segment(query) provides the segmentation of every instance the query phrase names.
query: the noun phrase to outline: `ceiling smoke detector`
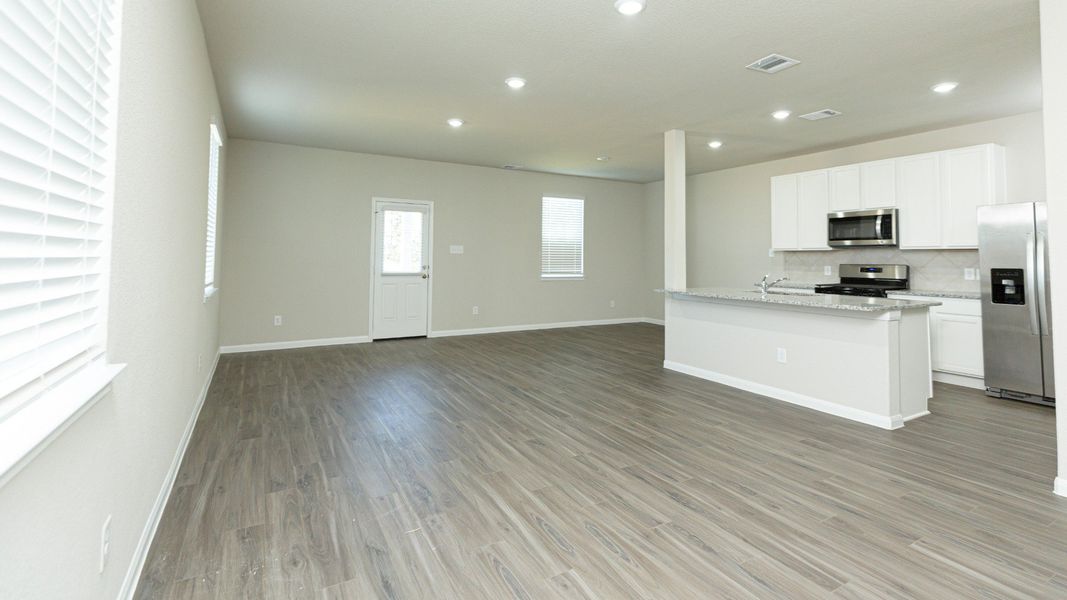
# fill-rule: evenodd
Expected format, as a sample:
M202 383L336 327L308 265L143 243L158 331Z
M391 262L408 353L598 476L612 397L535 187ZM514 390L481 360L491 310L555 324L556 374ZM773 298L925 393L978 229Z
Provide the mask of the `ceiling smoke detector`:
M771 54L748 65L745 68L769 74L773 74L796 65L801 62L778 54Z
M842 114L840 111L829 109L825 109L798 116L799 118L814 121L838 116Z

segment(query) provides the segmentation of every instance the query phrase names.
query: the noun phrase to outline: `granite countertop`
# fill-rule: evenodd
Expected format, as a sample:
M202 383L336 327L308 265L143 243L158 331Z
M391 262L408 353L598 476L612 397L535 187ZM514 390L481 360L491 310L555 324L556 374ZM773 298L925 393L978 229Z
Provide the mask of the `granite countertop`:
M931 297L938 298L967 299L977 300L981 297L979 292L908 289L888 292L893 295ZM775 288L780 288L804 290L814 289L817 284L804 282L796 282L787 280L776 285Z
M871 298L825 294L801 294L786 292L775 293L773 289L765 295L758 290L752 290L729 288L688 288L684 290L665 290L670 294L698 298L737 301L839 310L867 312L883 312L899 310L926 308L942 304L935 301L920 301L880 298Z
M919 290L913 289L899 291L893 291L889 294L904 296L917 296L941 298L963 299L980 300L981 296L979 292L952 291Z

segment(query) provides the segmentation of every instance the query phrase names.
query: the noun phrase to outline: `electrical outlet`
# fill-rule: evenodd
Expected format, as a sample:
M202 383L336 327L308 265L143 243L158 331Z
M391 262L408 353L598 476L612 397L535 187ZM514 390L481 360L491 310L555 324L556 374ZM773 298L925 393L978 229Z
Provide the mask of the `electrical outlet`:
M449 250L450 248L450 254L464 254L464 245L450 245Z
M964 268L964 279L969 281L976 280L976 269L972 268Z
M472 309L472 315L479 315L479 307L477 306L473 306Z
M112 516L108 515L101 529L100 555L99 572L103 574L110 550L111 536L111 528Z
M610 300L609 304L610 308L614 308L616 307L616 303L615 300Z
M283 323L283 317L280 315L275 315L273 319L273 322L274 326L281 326Z
M828 265L824 266L824 275L827 276L832 276L833 274L832 266Z
M197 372L199 373L202 369L203 356L202 353L198 353L197 360Z
M777 362L785 364L787 361L787 352L785 348L777 348Z

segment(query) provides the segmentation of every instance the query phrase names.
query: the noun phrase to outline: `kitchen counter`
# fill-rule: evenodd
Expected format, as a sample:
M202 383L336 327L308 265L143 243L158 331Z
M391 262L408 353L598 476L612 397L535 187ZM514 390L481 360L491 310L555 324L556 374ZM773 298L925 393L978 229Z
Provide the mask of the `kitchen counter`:
M772 290L764 295L758 290L719 288L693 288L666 292L665 309L665 357L663 367L767 397L886 429L902 428L907 421L929 414L927 404L932 392L928 309L941 303L931 300L910 300L817 294L801 290ZM723 394L724 401L757 402L757 395Z
M981 296L980 292L950 291L920 290L910 289L901 291L891 291L889 295L898 296L913 296L937 298L967 299L976 300L980 300Z
M686 297L694 299L724 300L836 310L868 312L880 312L919 309L941 305L935 301L918 301L881 298L871 298L830 294L811 294L797 293L772 289L765 294L756 289L750 290L726 288L689 288L684 290L667 290L674 297Z
M892 295L897 296L914 296L938 298L971 299L980 300L980 292L932 290L909 289L907 290L899 290L888 292ZM813 290L820 284L805 282L796 282L787 280L776 285L775 288L780 288L798 290Z

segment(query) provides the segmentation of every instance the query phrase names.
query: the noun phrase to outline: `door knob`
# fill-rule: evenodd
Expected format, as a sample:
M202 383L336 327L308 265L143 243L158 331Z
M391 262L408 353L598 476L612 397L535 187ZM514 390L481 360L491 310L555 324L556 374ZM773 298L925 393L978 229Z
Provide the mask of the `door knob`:
M428 274L426 273L424 273L420 276L424 279L426 279L428 278Z

